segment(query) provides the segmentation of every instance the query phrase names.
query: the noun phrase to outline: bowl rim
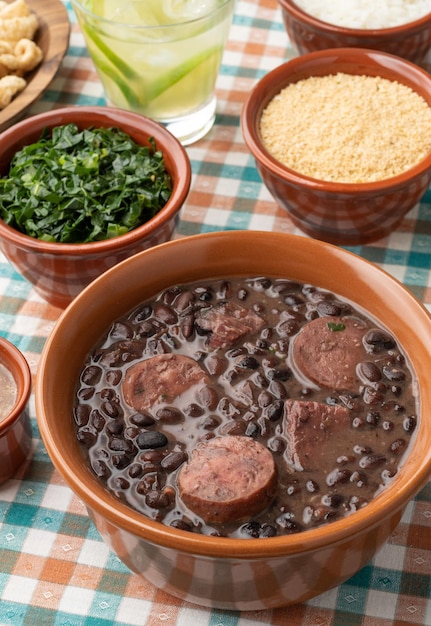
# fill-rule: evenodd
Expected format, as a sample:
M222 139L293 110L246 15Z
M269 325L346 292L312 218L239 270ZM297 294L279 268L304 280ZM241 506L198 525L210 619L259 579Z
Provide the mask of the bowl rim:
M45 412L44 394L48 388L47 377L42 375L49 362L51 347L65 332L69 317L81 309L88 310L91 302L106 289L105 280L112 281L149 257L149 263L158 261L168 245L179 254L189 255L194 246L209 239L219 246L231 246L231 242L246 241L248 246L257 246L264 241L266 246L288 246L289 242L314 258L323 253L323 260L332 257L334 262L344 262L349 264L349 270L358 275L362 271L367 279L367 285L374 278L384 279L394 297L415 313L414 333L423 335L431 344L431 331L430 314L422 303L398 280L371 262L347 250L334 245L297 235L259 231L221 231L195 235L171 241L141 252L129 258L107 271L81 292L62 314L46 342L39 362L35 393L36 412L40 433L52 461L71 488L86 504L88 508L118 528L125 529L140 538L162 546L176 549L183 553L192 553L210 557L234 557L239 559L279 557L300 552L308 552L333 545L364 530L378 526L387 515L385 509L388 504L392 514L401 511L427 481L431 472L431 448L417 435L414 441L415 448L422 446L423 462L413 470L409 465L405 471L407 477L399 486L401 471L394 479L392 488L386 488L364 508L350 516L323 526L292 535L253 540L205 536L169 527L145 517L119 501L105 489L84 463L76 470L75 464L62 460L62 449L50 424L51 420ZM427 404L431 406L431 398L421 398L421 414ZM426 375L421 371L423 381Z
M387 40L391 39L397 35L403 34L408 35L427 27L431 19L431 11L422 17L406 23L391 27L382 28L366 29L352 28L338 25L327 22L311 15L300 7L292 0L277 0L282 9L293 15L298 19L308 24L317 30L325 31L332 34L336 34L353 37L364 40L377 37L383 40Z
M17 388L17 396L16 401L10 412L4 418L0 418L0 437L4 436L14 425L25 409L31 393L31 374L29 365L26 359L20 350L10 341L4 337L0 336L0 363L9 370L13 377ZM12 370L11 364L13 364L13 368L19 376L19 381Z
M241 110L240 123L244 141L260 166L268 170L275 176L314 191L342 194L355 194L375 192L383 192L388 189L395 190L404 186L406 182L421 177L431 166L431 151L420 161L412 167L397 175L377 181L358 183L327 181L305 175L284 165L269 153L260 140L259 123L261 114L266 105L287 85L302 79L298 74L305 71L309 77L313 76L312 70L308 75L307 69L317 67L320 61L340 61L352 66L370 61L377 67L389 68L394 75L393 81L397 81L395 75L401 77L399 70L404 69L404 73L412 82L429 85L430 97L428 104L431 108L431 75L425 70L410 61L393 54L369 48L341 47L308 52L293 58L277 66L261 77L248 94ZM298 75L293 82L289 80L290 73Z
M31 133L35 123L41 130L46 127L50 128L71 122L84 122L89 115L102 120L108 120L120 128L125 124L135 126L150 137L154 136L157 148L160 140L167 143L167 149L172 156L172 162L177 172L181 172L181 176L176 176L170 198L157 214L143 224L124 234L108 239L86 243L70 243L48 242L37 239L19 231L8 225L0 218L0 236L16 245L35 251L58 255L77 256L89 254L108 254L111 250L130 245L150 236L171 220L177 213L188 195L191 181L191 164L187 152L180 142L161 124L138 113L107 106L92 106L70 105L37 114L22 120L0 133L0 145L3 139L13 141L13 137L21 131L26 134Z

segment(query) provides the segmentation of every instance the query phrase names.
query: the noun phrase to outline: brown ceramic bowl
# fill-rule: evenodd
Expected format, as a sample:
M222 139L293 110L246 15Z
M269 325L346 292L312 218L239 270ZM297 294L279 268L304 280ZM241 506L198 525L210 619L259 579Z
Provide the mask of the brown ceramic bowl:
M11 410L4 416L0 418L0 485L15 474L29 455L32 437L30 420L27 406L31 392L31 375L27 361L20 351L6 339L0 337L0 364L11 374L16 387L16 400Z
M169 240L175 226L179 212L188 194L191 178L191 166L187 153L175 137L159 124L138 114L108 107L87 107L81 106L64 108L38 114L20 122L0 134L0 153L2 157L0 167L0 176L7 176L10 158L22 147L38 140L44 129L74 122L79 128L98 127L120 127L141 145L149 145L149 138L154 137L157 148L163 152L167 169L173 181L172 194L165 206L150 220L139 227L121 236L107 240L83 244L65 244L45 242L25 235L10 227L0 220L0 248L11 263L34 287L39 294L52 305L64 308L89 282L113 265L139 251Z
M421 198L427 189L431 179L431 152L415 166L399 175L379 181L367 183L346 183L330 182L309 177L283 165L269 153L262 143L260 132L260 121L262 112L271 100L285 87L292 83L314 76L326 76L340 72L345 74L375 76L407 85L421 96L431 106L431 76L420 68L401 58L381 52L363 49L343 48L309 53L286 62L268 73L258 82L249 94L242 111L241 124L245 141L255 159L257 168L265 184L279 205L287 210L293 222L302 230L311 236L336 244L361 244L381 238L395 229L404 216Z
M431 47L431 12L419 19L405 24L389 28L375 29L364 29L348 28L331 24L315 18L298 7L293 0L278 0L281 9L282 17L289 38L294 48L301 54L330 48L347 47L356 47L373 49L398 55L411 61L420 64L424 62Z
M431 322L428 312L405 287L376 266L341 248L305 237L256 231L233 231L204 234L175 240L135 255L108 271L85 289L63 313L46 343L40 360L35 393L37 418L41 434L51 459L73 491L82 499L103 538L128 567L169 593L196 604L232 610L255 610L278 607L303 601L343 582L364 566L394 530L406 505L427 482L431 469L431 379ZM144 517L108 493L83 460L75 435L73 408L78 377L86 356L115 320L143 301L167 287L201 279L255 275L285 277L329 289L355 302L395 333L413 366L420 390L421 405L416 432L409 454L391 485L365 507L346 518L294 535L260 539L238 539L199 535L170 527Z

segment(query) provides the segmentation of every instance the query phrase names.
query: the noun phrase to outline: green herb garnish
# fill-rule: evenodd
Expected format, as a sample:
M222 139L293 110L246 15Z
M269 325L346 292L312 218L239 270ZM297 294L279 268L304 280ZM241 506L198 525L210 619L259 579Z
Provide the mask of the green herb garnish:
M165 205L171 194L172 186L170 177L166 170L162 153L156 149L154 140L150 138L150 146L141 146L135 143L129 135L117 128L91 128L80 131L74 123L53 128L52 134L46 129L38 141L21 149L12 159L8 177L0 179L0 217L10 226L32 237L50 242L69 243L85 243L108 239L124 234L149 220Z
M344 324L342 323L340 323L328 322L327 326L331 331L336 332L342 331L346 328Z

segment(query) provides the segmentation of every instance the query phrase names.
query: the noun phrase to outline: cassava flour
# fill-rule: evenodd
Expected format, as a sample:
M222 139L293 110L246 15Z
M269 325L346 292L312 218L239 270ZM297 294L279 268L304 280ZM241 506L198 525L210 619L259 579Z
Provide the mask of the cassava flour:
M401 174L421 161L431 150L431 109L425 100L410 88L400 83L379 77L339 73L333 75L307 78L287 86L269 102L262 114L260 125L261 138L268 152L282 164L309 177L332 182L361 183L382 180Z

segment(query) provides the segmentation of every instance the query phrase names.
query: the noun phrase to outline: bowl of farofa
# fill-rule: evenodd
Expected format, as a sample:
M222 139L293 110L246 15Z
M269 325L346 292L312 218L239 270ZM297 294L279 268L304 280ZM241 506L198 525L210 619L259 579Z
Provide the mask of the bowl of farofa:
M0 248L11 263L50 304L64 308L89 282L116 263L139 251L166 241L171 237L181 208L189 191L191 170L189 158L182 146L163 126L138 114L108 107L66 107L33 116L14 125L0 134L0 152L2 156L0 171Z
M428 312L405 287L375 265L339 247L307 237L255 231L227 231L177 239L141 252L110 269L85 289L63 313L45 345L39 364L35 393L36 411L40 432L51 459L75 494L84 502L103 539L131 570L167 592L195 604L240 611L267 609L301 602L345 581L369 561L398 524L405 506L427 482L431 468L430 380L431 324ZM337 381L320 378L332 370L338 372ZM331 352L334 368L323 363ZM303 416L295 420L296 408Z
M431 76L417 66L396 56L372 50L344 48L309 53L280 65L263 77L250 92L242 110L241 123L244 139L254 158L261 177L278 204L287 210L293 222L307 234L337 244L361 244L381 238L392 231L421 198L429 185L431 174Z
M347 3L340 0L330 3L302 0L278 0L286 31L293 46L299 54L303 54L329 48L354 47L373 49L398 55L417 64L426 63L431 46L431 11L425 2L398 3L398 7L385 2L379 4L379 9L371 11L358 0Z

